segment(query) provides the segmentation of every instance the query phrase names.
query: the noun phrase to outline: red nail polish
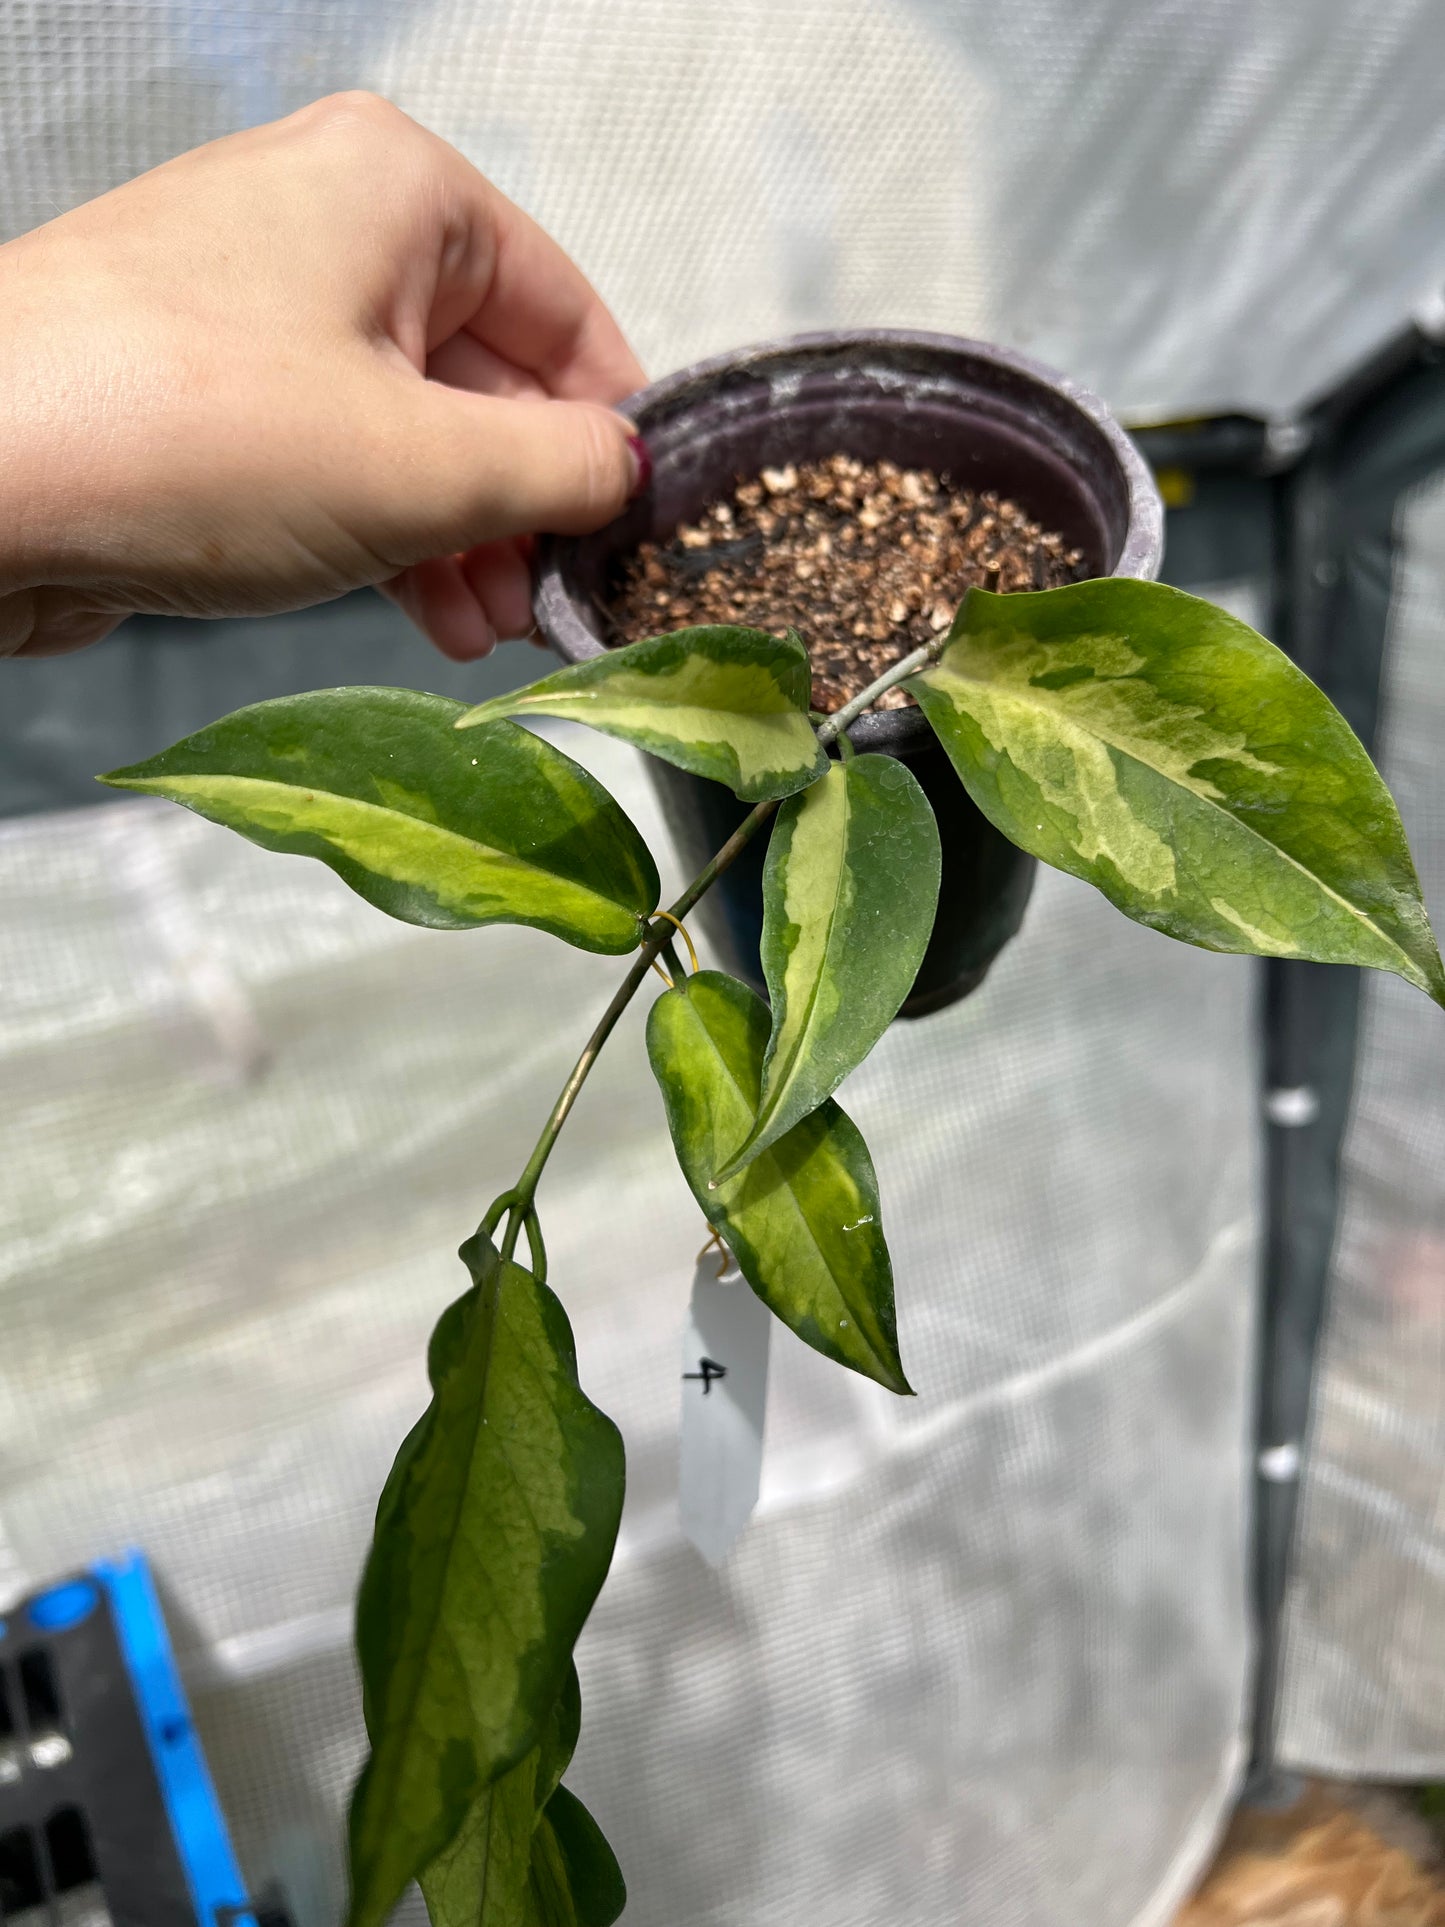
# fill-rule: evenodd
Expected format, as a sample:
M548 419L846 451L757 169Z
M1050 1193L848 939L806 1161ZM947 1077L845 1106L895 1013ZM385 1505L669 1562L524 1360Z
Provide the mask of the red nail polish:
M627 445L635 462L636 474L629 500L636 500L648 487L653 471L653 463L649 450L640 434L627 437Z

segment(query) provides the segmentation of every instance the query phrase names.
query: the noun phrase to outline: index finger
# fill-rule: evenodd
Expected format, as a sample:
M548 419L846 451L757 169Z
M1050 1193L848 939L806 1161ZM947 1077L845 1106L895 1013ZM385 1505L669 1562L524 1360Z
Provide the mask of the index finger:
M490 246L457 252L471 261L452 270L465 287L438 285L435 305L445 310L461 293L471 296L471 306L455 323L497 356L535 376L552 398L615 403L644 385L646 376L603 300L564 250L532 219L458 155L461 171L456 186L464 201L463 217L472 227L485 223ZM479 281L474 274L479 260L483 270Z

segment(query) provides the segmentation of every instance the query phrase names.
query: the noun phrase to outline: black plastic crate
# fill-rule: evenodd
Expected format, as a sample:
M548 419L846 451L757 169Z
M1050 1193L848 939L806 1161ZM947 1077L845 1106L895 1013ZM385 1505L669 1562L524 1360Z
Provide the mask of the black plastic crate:
M258 1909L247 1898L187 1704L149 1570L139 1554L101 1564L21 1601L0 1619L0 1919L9 1927L282 1927L284 1912Z

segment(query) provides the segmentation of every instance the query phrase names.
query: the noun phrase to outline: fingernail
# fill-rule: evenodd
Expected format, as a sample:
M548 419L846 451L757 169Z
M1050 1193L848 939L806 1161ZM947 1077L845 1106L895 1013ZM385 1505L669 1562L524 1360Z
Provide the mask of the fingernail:
M646 490L653 472L652 458L645 442L639 433L627 437L627 445L634 464L634 481L628 500L635 500Z
M470 638L466 646L466 654L460 659L475 662L483 660L492 654L498 644L498 634L490 620L483 614L481 618L478 631Z

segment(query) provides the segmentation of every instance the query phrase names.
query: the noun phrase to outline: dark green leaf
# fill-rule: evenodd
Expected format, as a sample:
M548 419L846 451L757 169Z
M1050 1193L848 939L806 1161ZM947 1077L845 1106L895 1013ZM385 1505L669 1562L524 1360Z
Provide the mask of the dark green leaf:
M558 1787L542 1814L534 1841L532 1891L536 1913L536 1927L611 1927L626 1906L626 1887L619 1865L597 1823L578 1799L565 1787Z
M543 1732L536 1773L536 1798L538 1809L543 1808L557 1789L572 1759L580 1736L581 1714L580 1684L575 1665L570 1664L562 1691L549 1716Z
M1092 883L1134 919L1203 948L1362 965L1394 972L1445 1003L1445 978L1397 810L1359 741L1325 695L1264 638L1216 606L1171 588L1123 579L1094 581L1034 594L999 596L970 591L939 662L908 684L977 804L1002 832L1032 854Z
M480 705L462 717L462 727L539 714L576 720L627 741L672 764L727 785L742 799L755 802L789 795L822 774L827 765L808 718L811 673L806 648L795 638L783 639L745 628L713 625L643 640L555 673L528 687Z
M406 1885L450 1849L482 1790L537 1748L564 1687L573 1646L609 1565L621 1510L624 1459L617 1429L579 1391L570 1329L556 1296L478 1234L462 1251L476 1284L439 1321L428 1356L434 1400L401 1449L379 1504L376 1533L358 1604L357 1637L371 1755L352 1800L352 1927L379 1927ZM531 1795L518 1786L512 1823Z
M575 1668L570 1668L563 1692L550 1714L539 1746L476 1796L453 1842L419 1876L433 1927L554 1927L586 1927L573 1901L567 1866L561 1860L549 1818L577 1741L580 1724L580 1696Z
M762 958L772 1008L772 1030L763 1069L761 1104L751 1133L729 1161L726 1174L736 1170L816 1108L871 1051L910 991L931 932L939 889L940 849L936 823L924 793L904 764L890 756L866 755L833 765L825 778L781 807L770 843L765 874Z
M406 690L360 687L276 699L242 709L148 760L102 778L115 787L163 795L271 850L317 857L374 906L406 922L456 930L502 921L533 925L584 949L618 955L636 947L660 891L655 865L633 824L601 785L567 756L530 732L508 724L465 738L453 728L465 705Z
M648 1052L664 1097L672 1139L684 1174L708 1221L722 1234L752 1288L799 1337L824 1354L901 1393L909 1390L898 1358L890 1261L882 1233L875 1173L859 1131L831 1098L731 1178L709 1181L746 1134L756 1115L769 1030L767 1007L749 988L719 973L703 971L682 981L655 1002L648 1024Z

